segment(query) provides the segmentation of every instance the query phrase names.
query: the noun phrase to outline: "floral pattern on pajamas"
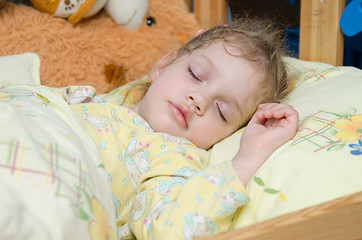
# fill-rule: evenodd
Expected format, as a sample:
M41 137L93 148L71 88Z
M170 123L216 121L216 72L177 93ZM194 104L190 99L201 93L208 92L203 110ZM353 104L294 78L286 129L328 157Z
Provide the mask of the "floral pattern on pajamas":
M229 230L236 210L249 201L243 186L239 180L230 162L208 166L208 153L204 150L198 148L188 140L163 133L155 133L141 117L131 110L123 107L107 103L74 104L71 107L96 143L102 156L104 166L107 172L114 198L119 239L193 239L212 235Z

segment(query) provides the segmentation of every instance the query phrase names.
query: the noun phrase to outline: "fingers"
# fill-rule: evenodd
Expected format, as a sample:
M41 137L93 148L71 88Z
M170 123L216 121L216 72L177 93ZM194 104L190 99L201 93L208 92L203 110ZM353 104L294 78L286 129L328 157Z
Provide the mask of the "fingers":
M240 144L244 146L252 146L257 149L269 149L271 152L295 136L297 130L298 122L299 118L298 113L292 106L287 104L271 103L267 103L265 104L260 104L256 112L245 129L242 136Z
M289 104L275 103L263 103L265 104L260 104L256 113L256 117L260 120L265 119L269 119L273 118L278 119L287 118L285 119L292 118L298 118L298 114L296 110L290 105Z

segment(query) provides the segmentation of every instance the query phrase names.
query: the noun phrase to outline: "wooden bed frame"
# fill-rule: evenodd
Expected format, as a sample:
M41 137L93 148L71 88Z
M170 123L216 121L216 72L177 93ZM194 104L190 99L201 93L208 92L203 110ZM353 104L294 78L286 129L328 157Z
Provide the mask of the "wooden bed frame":
M266 239L270 240L291 239L295 240L304 239L326 239L330 240L339 239L362 239L362 191L351 195L340 198L311 207L262 222L256 224L217 235L208 239L215 240L253 240ZM340 29L339 24L340 17L346 5L346 0L301 0L300 35L299 54L299 58L303 60L327 63L336 66L341 66L343 62L343 34ZM184 0L191 7L192 3L195 15L202 27L206 29L216 24L220 24L227 23L227 5L226 0Z

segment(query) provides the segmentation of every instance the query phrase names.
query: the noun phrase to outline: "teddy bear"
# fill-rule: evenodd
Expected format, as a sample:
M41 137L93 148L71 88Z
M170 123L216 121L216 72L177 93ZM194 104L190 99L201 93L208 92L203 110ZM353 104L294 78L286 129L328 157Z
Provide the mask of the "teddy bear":
M37 53L41 61L40 72L41 84L53 87L63 87L73 85L89 85L95 87L98 93L105 93L134 80L146 76L153 65L165 54L176 49L193 37L201 27L196 19L195 15L188 10L184 0L148 0L147 12L141 24L137 28L132 30L117 24L107 12L102 10L90 17L84 18L76 24L72 24L64 18L57 17L29 6L7 2L2 2L0 12L0 56L33 52Z
M35 8L58 17L66 18L70 23L75 24L79 22L84 16L84 18L92 16L104 8L106 12L110 15L117 24L130 29L135 29L140 26L147 12L148 4L148 0L74 0L31 0L32 4Z

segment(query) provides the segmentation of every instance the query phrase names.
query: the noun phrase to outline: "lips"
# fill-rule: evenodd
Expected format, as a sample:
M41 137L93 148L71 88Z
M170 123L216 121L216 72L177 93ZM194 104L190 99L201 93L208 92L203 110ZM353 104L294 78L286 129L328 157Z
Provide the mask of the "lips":
M187 128L188 126L187 122L188 110L187 108L181 105L177 105L172 103L169 103L169 106L172 113L175 119L183 128Z

